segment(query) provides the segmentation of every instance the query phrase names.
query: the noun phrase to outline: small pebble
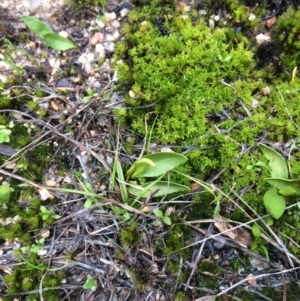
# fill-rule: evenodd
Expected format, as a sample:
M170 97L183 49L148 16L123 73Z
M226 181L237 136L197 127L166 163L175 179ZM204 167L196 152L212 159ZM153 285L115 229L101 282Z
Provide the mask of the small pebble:
M113 37L114 41L118 40L120 38L120 34L119 31L115 31L113 34Z
M28 47L33 49L36 48L36 43L32 41L30 41L28 45Z
M68 38L68 33L65 31L61 31L60 30L59 35L65 38Z
M88 53L86 56L86 63L90 63L94 61L95 57L93 53Z
M80 32L74 31L76 32L72 32L72 36L79 39L83 38L84 35Z
M117 18L115 17L117 17L115 12L110 13L106 12L104 16L107 23L109 23L115 19Z
M120 15L122 18L126 16L128 13L128 9L125 8L120 11Z
M97 44L95 47L95 52L99 53L98 59L99 58L105 58L106 56L106 52L104 46L101 44Z
M107 42L103 43L103 45L106 50L110 52L113 52L114 50L114 46L115 46L113 42Z
M111 34L107 34L105 37L105 42L110 42L114 41L114 36Z
M56 181L52 180L47 180L45 183L45 185L51 187L55 187L56 183Z
M116 29L120 28L121 24L120 23L117 19L113 20L111 23L111 27L112 27Z
M96 22L99 28L101 29L105 28L105 23L100 20L96 20Z
M270 37L266 35L261 33L262 34L260 34L256 36L255 35L256 42L260 45L270 41Z
M86 73L88 73L92 70L92 66L91 63L87 63L84 65L84 69Z
M132 99L133 98L135 97L135 93L131 90L129 91L129 95Z
M262 90L264 96L266 96L270 95L271 90L270 89L269 87L264 87Z
M1 61L0 62L0 70L9 70L10 68L9 64L5 63L7 62Z
M248 20L251 21L255 20L256 18L256 16L255 15L251 13L249 16Z
M253 99L251 105L252 108L257 108L259 105L259 101L255 99Z
M276 20L276 16L273 17L267 20L266 21L265 23L266 27L270 28L275 24L277 19Z
M211 29L214 29L215 27L215 23L213 19L209 19L208 24Z
M100 32L96 32L92 37L89 43L92 47L93 46L97 44L102 42L103 40L103 34Z

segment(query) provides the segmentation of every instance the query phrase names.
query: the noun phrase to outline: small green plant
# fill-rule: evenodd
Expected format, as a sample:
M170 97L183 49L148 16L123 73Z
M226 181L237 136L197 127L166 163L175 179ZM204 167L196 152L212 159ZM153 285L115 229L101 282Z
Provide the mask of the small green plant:
M164 224L169 225L171 225L171 219L159 209L157 208L158 209L154 209L153 212L156 217L160 217L163 220Z
M41 212L40 214L42 218L42 220L46 221L50 219L52 219L56 220L61 218L61 216L56 214L55 213L53 209L48 209L44 206L40 206L40 210Z
M286 206L286 202L285 198L292 196L300 196L300 179L289 179L288 169L285 161L281 155L273 149L263 144L259 144L260 148L267 159L269 164L269 170L271 177L265 179L265 181L274 187L268 190L264 195L263 199L265 207L274 219L279 219L283 214L285 210Z
M0 205L5 204L7 204L10 198L11 194L11 188L8 186L4 185L0 185Z
M86 290L90 290L95 291L97 287L97 283L96 279L95 279L90 275L88 275L86 280L83 286L84 289Z
M60 50L63 51L71 49L77 49L77 46L71 42L71 41L64 37L63 37L58 34L54 33L50 27L43 22L36 18L31 16L24 16L23 15L22 20L25 24L32 32L43 40L50 47L56 50Z
M276 23L276 27L273 33L273 38L279 54L282 64L291 71L296 67L299 67L300 55L300 25L298 21L300 17L300 11L295 9L290 6L278 19Z
M10 142L10 136L12 132L11 129L12 127L13 129L14 125L12 122L7 126L3 125L0 125L0 143L6 142Z
M28 252L37 254L38 252L42 250L44 245L45 239L46 238L42 238L38 240L36 238L35 243L35 244L30 245L32 246L27 246L21 247L21 251L24 253L28 253Z
M95 92L90 88L89 87L86 91L86 95L87 96L83 97L83 101L87 102L88 101L93 97L97 96L99 94Z
M136 161L133 164L126 173L126 181L131 184L127 189L128 192L135 196L137 200L142 197L148 197L153 194L156 197L184 191L189 191L189 187L168 181L161 181L162 177L172 170L186 162L187 158L183 155L171 152L161 152L147 155ZM132 181L142 178L157 178L154 181L148 182L142 184L138 184Z

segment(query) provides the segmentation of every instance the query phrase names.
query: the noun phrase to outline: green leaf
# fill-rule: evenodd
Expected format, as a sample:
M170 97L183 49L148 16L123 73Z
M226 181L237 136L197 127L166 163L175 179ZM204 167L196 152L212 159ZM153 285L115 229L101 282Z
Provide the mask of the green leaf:
M22 16L21 18L22 20L25 24L34 34L43 39L44 34L53 33L52 29L47 25L43 22L36 18L31 16Z
M0 204L3 204L8 202L10 198L11 192L11 190L9 186L4 185L0 185Z
M11 141L10 140L10 138L11 130L7 129L0 129L0 143L7 142Z
M272 218L269 216L268 216L264 219L268 226L272 226L274 222Z
M90 275L88 275L86 281L83 286L83 289L95 291L97 287L97 281Z
M282 215L284 212L286 207L286 203L284 197L280 195L279 195L276 188L272 188L266 192L263 198L264 204L264 205L267 210L271 215L274 219L279 219Z
M259 144L260 147L263 153L269 162L269 164L271 171L271 177L273 178L277 178L288 179L288 171L287 166L285 161L281 155L271 148L263 144Z
M259 227L258 228L257 224L253 224L252 229L252 233L254 236L255 237L260 237L261 235L261 231Z
M278 191L278 193L284 196L291 196L296 195L296 189L294 187L290 186L287 186L283 188Z
M49 213L49 210L44 206L40 206L40 211L43 213Z
M159 209L157 208L153 210L154 215L158 217L162 217L161 218L163 217L163 212Z
M117 177L118 175L120 189L122 200L125 203L127 203L128 199L127 187L126 186L123 172L121 164L118 157L116 155L116 161Z
M143 174L146 169L150 166L154 167L156 166L152 160L146 158L142 158L134 162L127 172L125 177L134 178L132 179L140 177L140 174Z
M164 216L163 218L163 222L167 225L171 225L172 223L171 224L171 220L168 216Z
M48 46L56 50L64 51L66 50L73 49L77 49L77 46L71 42L71 41L66 38L59 35L55 33L48 33L44 35L43 36L42 38Z
M50 215L51 214L43 214L42 216L42 220L47 220Z
M92 198L87 198L87 199L84 204L84 208L88 208L92 206L94 199Z
M154 197L164 196L169 194L174 193L185 191L185 192L190 190L190 188L186 186L171 182L165 181L159 181L153 185L150 189L146 190L145 190L147 186L151 184L151 181L150 183L146 183L140 186L128 187L128 192L135 196L138 196L144 189L145 191L142 195L143 199L148 197L155 192Z
M298 179L288 179L268 178L267 177L266 182L275 187L280 191L278 192L285 196L294 195L300 196L300 180Z
M180 154L169 152L159 152L161 153L156 153L147 155L138 161L142 160L147 159L154 163L154 166L149 164L145 169L140 171L139 173L135 173L130 177L132 178L143 177L156 177L166 173L167 172L186 162L187 158L184 156Z

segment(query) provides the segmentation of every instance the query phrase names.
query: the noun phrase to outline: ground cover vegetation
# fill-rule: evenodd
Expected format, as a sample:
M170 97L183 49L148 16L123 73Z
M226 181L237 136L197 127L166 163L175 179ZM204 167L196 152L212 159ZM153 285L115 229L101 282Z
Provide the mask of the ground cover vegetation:
M3 254L1 263L1 293L6 301L16 296L21 300L63 300L67 297L78 301L80 296L100 301L113 296L118 300L143 300L158 295L164 300L228 300L298 300L299 232L298 180L300 172L299 157L299 126L300 82L297 70L299 66L299 28L297 3L262 1L256 6L250 2L233 0L193 3L190 8L170 0L134 1L123 29L123 38L117 45L112 59L118 80L109 84L110 88L96 93L81 92L83 97L88 95L87 102L79 103L70 117L61 115L58 122L45 106L41 105L47 98L64 99L75 97L69 90L56 91L46 86L37 86L34 77L28 79L28 72L13 63L13 53L19 53L12 36L2 38L1 45L5 50L6 62L11 64L15 73L0 89L1 184L0 189L1 220L0 233ZM87 140L82 137L81 128L92 129L105 114L103 104L117 91L126 101L113 110L112 126L100 137L104 160L115 162L110 166L101 159L103 166L89 169L94 182L86 181L81 172L83 167L73 158L78 158L70 149L79 146L83 149ZM261 19L275 11L279 19L270 31L271 42L257 46L254 35L267 29ZM35 74L40 81L48 77L42 58L48 54L45 50L38 59L28 52ZM49 173L62 178L71 177L68 185L46 189L42 184ZM164 156L158 152L162 147L177 153L168 157L176 163L168 168ZM66 62L61 77L80 72L79 68ZM209 236L218 235L217 230L228 233L213 239ZM19 33L18 40L29 39L25 33ZM83 117L92 121L88 124L78 121ZM187 187L191 187L188 194L182 193ZM258 260L261 270L252 262ZM152 142L157 144L153 155ZM88 110L96 112L92 118ZM12 167L7 168L8 157ZM25 78L28 85L21 85Z

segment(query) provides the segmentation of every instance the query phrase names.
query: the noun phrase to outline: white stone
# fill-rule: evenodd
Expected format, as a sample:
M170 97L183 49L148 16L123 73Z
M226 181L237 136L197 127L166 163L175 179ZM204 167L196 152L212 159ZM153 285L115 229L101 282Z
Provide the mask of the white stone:
M108 34L106 35L104 40L106 41L104 42L110 42L114 41L114 38L112 34Z
M113 20L111 23L111 27L112 27L116 29L120 28L121 24L120 23L117 19Z
M0 62L0 70L9 70L10 68L9 64L5 63L7 62L1 61Z
M86 57L86 63L92 63L94 61L95 57L93 53L88 53Z
M120 34L119 31L115 31L113 34L113 37L114 41L118 40L120 38Z
M86 63L84 66L85 72L88 73L92 70L92 66L91 63Z
M117 18L115 17L117 17L115 12L110 13L106 12L104 16L107 23L109 23L115 19Z
M220 20L220 16L218 15L217 14L214 18L214 21L218 22Z
M270 41L270 37L266 35L261 33L262 34L260 34L256 36L255 35L256 42L260 45Z
M65 31L61 31L60 30L59 35L65 38L68 38L68 33Z
M255 20L256 18L256 16L255 15L251 13L249 16L248 20L251 21Z
M5 83L7 82L7 77L2 74L0 74L0 82ZM6 166L6 168L7 168L7 167Z
M209 19L208 24L211 29L214 29L215 27L215 23L213 19Z
M112 52L114 51L115 44L112 42L104 42L103 45L107 51Z
M120 15L122 18L125 17L128 13L128 9L124 8L120 11Z
M129 91L129 95L132 99L133 98L135 97L135 93L131 90Z
M100 20L96 20L96 25L97 23L98 27L102 29L105 28L105 23Z
M96 44L95 47L95 52L100 53L105 53L105 49L103 45L100 43L101 44Z
M252 108L257 108L259 105L259 101L255 99L253 99L251 105Z

